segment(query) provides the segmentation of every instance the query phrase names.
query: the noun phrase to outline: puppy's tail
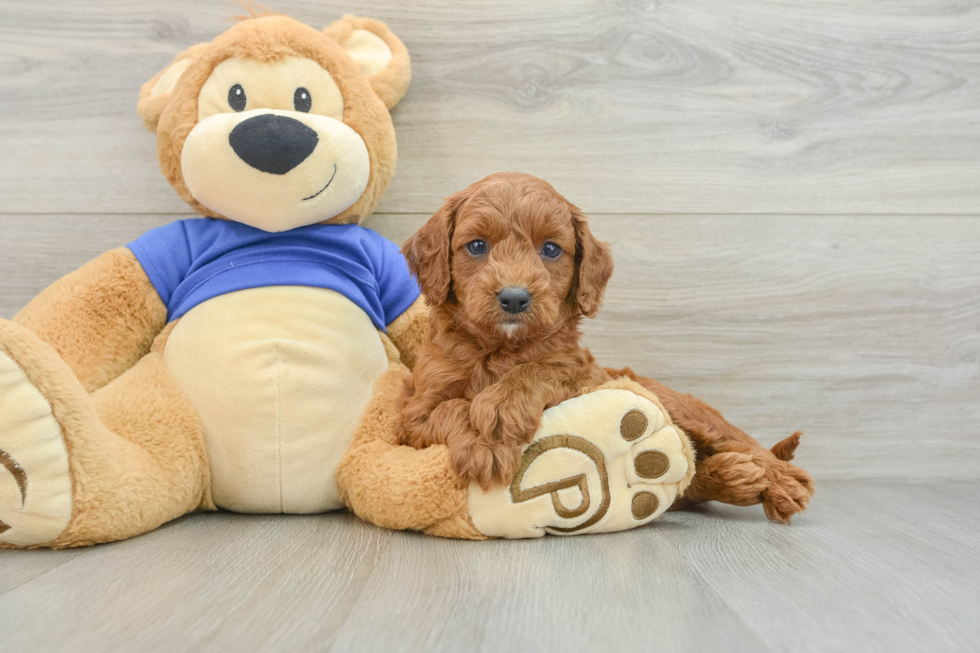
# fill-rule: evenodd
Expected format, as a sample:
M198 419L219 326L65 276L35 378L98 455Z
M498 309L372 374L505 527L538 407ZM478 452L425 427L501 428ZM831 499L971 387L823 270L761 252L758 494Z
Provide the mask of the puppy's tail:
M780 460L788 462L793 460L795 452L800 442L800 437L803 431L795 431L792 435L776 444L771 448L771 452Z

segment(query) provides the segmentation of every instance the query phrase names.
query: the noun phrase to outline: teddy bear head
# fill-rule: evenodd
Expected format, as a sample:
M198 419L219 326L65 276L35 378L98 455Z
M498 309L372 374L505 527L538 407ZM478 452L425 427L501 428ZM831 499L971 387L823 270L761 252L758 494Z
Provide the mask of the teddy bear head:
M156 133L160 168L181 198L204 216L233 220L274 233L317 223L354 223L372 212L389 184L396 164L396 138L389 110L403 97L410 80L410 60L404 45L381 21L348 16L319 31L283 15L262 15L244 19L212 41L192 46L141 87L138 110L148 128Z

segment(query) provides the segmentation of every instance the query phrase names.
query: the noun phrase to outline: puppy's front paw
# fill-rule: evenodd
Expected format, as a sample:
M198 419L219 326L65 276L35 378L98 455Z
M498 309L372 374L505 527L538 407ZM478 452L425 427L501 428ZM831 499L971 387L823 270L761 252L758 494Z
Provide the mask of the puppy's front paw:
M490 444L476 437L467 438L457 437L448 442L451 462L460 481L460 487L466 487L473 481L485 490L495 485L505 485L510 481L518 467L521 453L520 447L510 447L500 443Z
M478 395L472 402L470 409L470 423L483 441L489 443L499 443L508 449L518 449L529 442L539 426L543 406L535 406L525 401L523 395L513 393L509 394L495 387L486 390Z

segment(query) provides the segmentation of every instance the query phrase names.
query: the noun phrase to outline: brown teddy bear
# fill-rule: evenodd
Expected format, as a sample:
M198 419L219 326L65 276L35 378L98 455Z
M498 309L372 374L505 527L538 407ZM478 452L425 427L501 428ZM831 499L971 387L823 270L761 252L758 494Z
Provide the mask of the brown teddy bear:
M141 88L138 111L156 135L161 169L178 194L204 217L175 221L105 254L51 285L10 321L0 320L0 480L0 547L71 547L132 537L193 510L220 508L243 512L317 513L347 507L380 525L473 539L626 529L656 519L679 495L744 504L765 501L770 518L784 520L804 508L812 488L807 474L787 464L796 440L771 454L701 403L646 379L624 379L548 410L515 483L488 493L458 486L443 446L418 451L394 444L394 396L426 331L427 309L395 245L357 223L375 208L395 171L396 143L390 112L411 81L405 46L379 21L348 16L320 31L278 14L245 19L214 40L190 48ZM663 449L673 462L663 477L638 484L624 471L639 449ZM574 447L550 448L539 443L560 432L578 438ZM695 453L683 430L690 434L699 453L698 480L691 484Z

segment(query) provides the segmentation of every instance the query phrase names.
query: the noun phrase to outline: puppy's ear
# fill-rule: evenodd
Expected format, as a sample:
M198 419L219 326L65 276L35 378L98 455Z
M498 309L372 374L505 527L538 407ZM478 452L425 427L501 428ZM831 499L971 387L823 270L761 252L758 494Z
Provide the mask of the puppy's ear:
M409 269L416 277L429 306L443 305L449 299L451 291L451 242L456 219L456 213L466 198L465 191L460 191L446 198L442 207L412 236L403 245L401 250L406 258Z
M613 271L613 260L609 245L596 239L589 228L586 216L576 206L570 205L570 209L576 237L576 252L575 256L576 270L575 277L569 295L586 317L591 318L595 317L601 305L605 289Z

